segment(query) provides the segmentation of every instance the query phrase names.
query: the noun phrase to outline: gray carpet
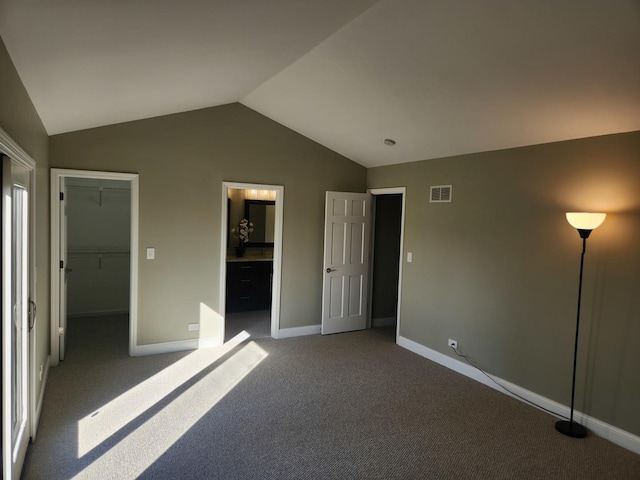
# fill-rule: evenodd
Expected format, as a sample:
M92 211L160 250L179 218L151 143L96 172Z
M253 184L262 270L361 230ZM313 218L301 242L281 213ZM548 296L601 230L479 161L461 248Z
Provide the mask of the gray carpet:
M263 338L228 344L222 349L134 358L126 356L126 318L102 318L70 323L69 353L66 362L51 370L37 442L29 447L22 478L27 479L408 479L640 479L640 456L593 435L578 441L555 432L554 418L394 345L392 329L379 329L322 337L318 335L280 340Z
M262 338L271 336L271 310L259 310L257 311L237 312L227 313L225 317L225 342L233 338L242 331L246 331L250 333L252 338Z

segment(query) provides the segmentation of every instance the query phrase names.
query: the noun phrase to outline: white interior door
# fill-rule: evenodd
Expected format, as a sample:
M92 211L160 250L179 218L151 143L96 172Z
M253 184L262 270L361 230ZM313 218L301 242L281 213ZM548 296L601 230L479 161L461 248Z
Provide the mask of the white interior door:
M369 279L369 268L371 217L371 195L367 194L339 192L327 192L325 208L325 230L324 271L321 334L337 333L365 329L367 325L367 318Z
M59 257L60 261L59 266L59 326L58 330L59 334L59 357L60 361L64 360L66 350L67 328L67 277L71 270L68 266L67 261L67 224L66 191L65 178L60 178L60 196L59 251Z
M29 392L28 388L29 354L29 310L30 268L29 195L31 171L6 157L1 155L2 163L2 358L2 382L3 386L2 427L3 479L19 479L29 437Z

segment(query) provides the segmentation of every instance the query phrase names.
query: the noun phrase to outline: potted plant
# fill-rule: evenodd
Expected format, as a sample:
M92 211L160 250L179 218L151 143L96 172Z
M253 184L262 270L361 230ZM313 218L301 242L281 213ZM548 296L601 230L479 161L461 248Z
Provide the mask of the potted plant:
M236 257L243 257L246 251L246 245L249 241L249 234L253 232L253 223L248 221L246 218L240 220L237 228L233 228L232 232L238 240L238 245L235 250L236 250Z

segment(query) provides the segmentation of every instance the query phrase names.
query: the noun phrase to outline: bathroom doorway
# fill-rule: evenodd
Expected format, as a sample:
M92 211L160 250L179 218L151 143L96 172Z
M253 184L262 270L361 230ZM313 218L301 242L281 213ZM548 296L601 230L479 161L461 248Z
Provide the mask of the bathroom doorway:
M221 302L224 313L225 342L244 332L253 338L268 337L278 338L280 302L280 286L283 186L246 184L223 182L223 204L221 272Z

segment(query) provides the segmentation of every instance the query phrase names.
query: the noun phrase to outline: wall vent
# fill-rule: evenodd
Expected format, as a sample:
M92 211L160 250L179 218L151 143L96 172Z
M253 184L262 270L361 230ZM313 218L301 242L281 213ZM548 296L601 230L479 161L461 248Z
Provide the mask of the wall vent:
M437 186L430 186L430 203L438 203L451 202L452 194L452 185L441 185Z

